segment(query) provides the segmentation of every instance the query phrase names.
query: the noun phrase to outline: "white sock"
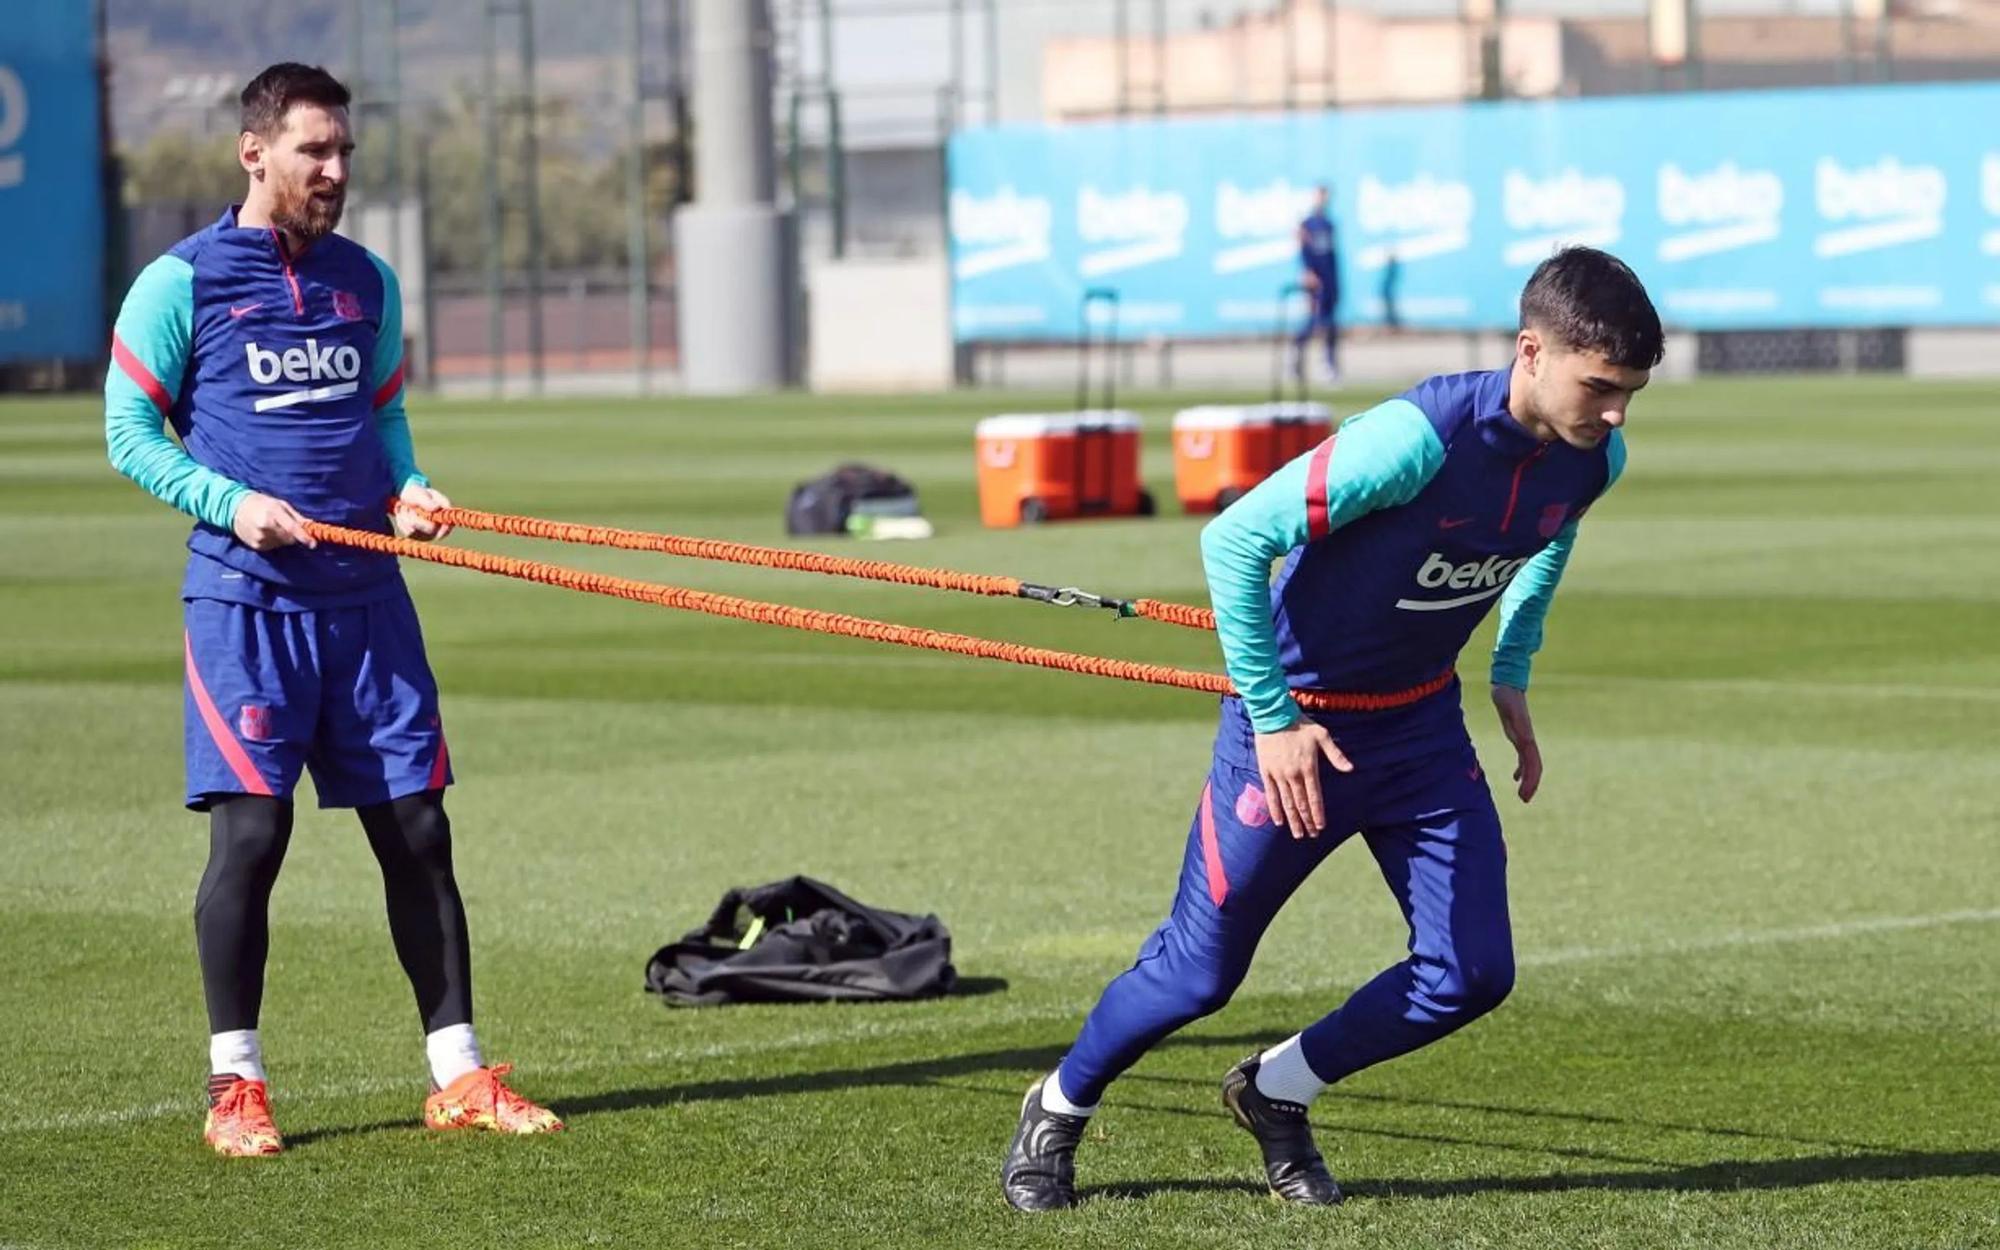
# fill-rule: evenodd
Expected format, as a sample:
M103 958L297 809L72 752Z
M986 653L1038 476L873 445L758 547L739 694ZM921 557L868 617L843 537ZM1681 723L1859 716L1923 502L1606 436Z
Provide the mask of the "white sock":
M1043 1082L1041 1100L1044 1111L1075 1117L1087 1117L1099 1110L1096 1104L1086 1107L1076 1105L1067 1098L1060 1087L1060 1067Z
M1303 1055L1300 1036L1296 1034L1263 1053L1256 1079L1256 1087L1266 1098L1308 1106L1327 1086L1313 1071Z
M212 1034L210 1041L210 1066L212 1075L234 1075L244 1079L262 1081L266 1079L257 1029L243 1029Z
M426 1036L425 1047L433 1082L441 1090L462 1076L484 1066L476 1036L471 1023L462 1023L437 1030Z

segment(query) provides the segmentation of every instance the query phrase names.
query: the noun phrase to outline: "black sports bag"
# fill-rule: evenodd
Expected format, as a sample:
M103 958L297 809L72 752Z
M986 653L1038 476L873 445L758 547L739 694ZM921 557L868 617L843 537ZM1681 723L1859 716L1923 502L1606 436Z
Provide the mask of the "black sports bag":
M947 928L933 915L918 916L868 907L816 879L800 876L766 885L727 891L706 924L654 953L646 969L647 991L659 994L667 1006L701 1006L743 1002L905 1000L946 995L956 983Z

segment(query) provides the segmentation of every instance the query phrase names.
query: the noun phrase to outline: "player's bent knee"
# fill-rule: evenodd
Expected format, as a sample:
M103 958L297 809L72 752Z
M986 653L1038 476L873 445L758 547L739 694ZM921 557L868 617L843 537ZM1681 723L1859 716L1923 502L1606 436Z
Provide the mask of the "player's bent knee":
M1217 1012L1230 1001L1242 978L1240 974L1232 974L1226 970L1203 970L1189 974L1182 980L1180 988L1183 1000L1196 1019Z
M426 864L448 866L450 859L450 822L439 797L433 791L396 800L394 809L402 839L411 856Z
M1510 995L1515 981L1515 965L1510 957L1462 965L1457 971L1445 996L1454 1014L1469 1020L1494 1010Z
M275 866L283 857L289 837L288 805L275 798L251 795L238 795L217 801L211 806L212 856L225 857L230 867L244 871L256 871Z
M196 893L194 912L198 926L205 914L218 907L232 913L247 901L267 897L284 860L291 830L291 809L289 803L266 796L235 795L216 799L210 807L211 836L209 857Z
M1149 936L1131 973L1152 1000L1184 1023L1214 1013L1228 1003L1249 970L1248 952L1225 949L1171 921Z

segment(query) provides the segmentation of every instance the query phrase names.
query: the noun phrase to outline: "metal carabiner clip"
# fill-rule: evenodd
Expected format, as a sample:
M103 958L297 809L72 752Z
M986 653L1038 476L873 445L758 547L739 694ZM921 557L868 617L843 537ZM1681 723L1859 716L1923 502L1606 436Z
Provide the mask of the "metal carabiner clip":
M1065 587L1056 589L1049 602L1058 606L1072 606L1101 607L1105 606L1102 597L1076 587Z

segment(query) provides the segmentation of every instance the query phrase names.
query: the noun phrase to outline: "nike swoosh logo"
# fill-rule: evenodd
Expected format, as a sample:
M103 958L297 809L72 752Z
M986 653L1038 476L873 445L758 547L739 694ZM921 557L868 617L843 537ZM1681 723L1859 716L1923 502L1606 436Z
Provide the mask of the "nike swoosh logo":
M1441 518L1437 527L1441 530L1452 530L1471 523L1477 518L1474 517L1465 517L1461 518Z
M245 306L230 306L229 313L232 318L240 318L257 309L262 307L262 301Z

